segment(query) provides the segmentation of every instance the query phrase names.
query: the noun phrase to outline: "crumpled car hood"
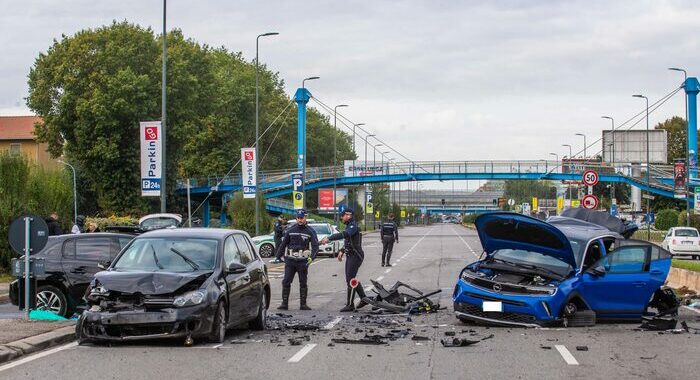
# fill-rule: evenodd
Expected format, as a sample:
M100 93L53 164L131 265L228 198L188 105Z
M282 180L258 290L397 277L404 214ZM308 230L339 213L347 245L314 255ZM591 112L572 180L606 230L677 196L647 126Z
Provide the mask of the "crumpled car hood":
M543 221L525 215L508 212L495 212L483 214L476 218L475 224L482 246L488 254L500 249L510 249L536 252L554 257L567 263L573 267L576 267L575 257L569 241L561 231L552 225Z
M199 271L183 273L161 272L134 272L102 271L95 274L95 280L106 289L110 291L116 291L124 293L134 293L138 292L147 295L151 295L175 293L179 289L193 281L207 277L212 273L209 271Z

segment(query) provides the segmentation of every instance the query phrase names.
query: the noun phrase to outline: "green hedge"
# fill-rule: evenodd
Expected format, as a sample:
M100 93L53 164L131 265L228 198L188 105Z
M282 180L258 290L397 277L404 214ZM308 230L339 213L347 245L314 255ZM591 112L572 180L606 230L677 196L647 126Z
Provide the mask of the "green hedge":
M63 230L68 232L72 224L73 212L73 193L71 177L64 170L48 170L34 165L21 156L10 155L6 152L0 152L0 270L5 270L9 267L10 259L16 256L11 249L7 240L9 225L14 219L25 213L31 213L46 217L55 211L59 216L59 222Z
M665 209L658 212L656 216L655 225L656 230L667 230L678 225L679 212L673 209Z

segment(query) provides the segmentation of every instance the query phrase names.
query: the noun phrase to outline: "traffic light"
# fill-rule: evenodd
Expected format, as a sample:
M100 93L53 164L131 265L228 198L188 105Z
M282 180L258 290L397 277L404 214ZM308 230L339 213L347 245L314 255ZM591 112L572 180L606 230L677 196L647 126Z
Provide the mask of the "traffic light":
M441 203L444 207L445 203L445 199L443 199L445 198L441 199Z
M498 199L493 199L492 202L494 206L497 206L498 204Z

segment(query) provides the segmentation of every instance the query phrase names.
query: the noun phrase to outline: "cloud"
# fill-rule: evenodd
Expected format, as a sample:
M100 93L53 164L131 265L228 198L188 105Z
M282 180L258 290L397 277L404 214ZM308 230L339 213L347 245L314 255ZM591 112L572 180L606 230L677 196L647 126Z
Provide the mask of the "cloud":
M586 133L593 142L609 124L599 116L609 114L621 121L642 109L643 104L630 95L641 92L656 100L680 84L681 76L665 69L672 66L686 67L693 76L700 60L700 42L696 22L700 17L700 5L687 1L496 1L332 1L310 0L302 3L282 1L211 1L195 3L171 0L168 5L168 25L201 42L243 52L248 59L254 56L256 34L276 30L282 35L261 41L261 58L287 82L290 96L305 76L318 75L322 78L309 85L310 90L327 104L351 104L343 113L354 121L367 123L367 127L405 155L416 160L550 159L549 152L564 153L563 143L583 147L575 133ZM130 0L115 2L33 0L8 4L0 16L0 43L5 48L0 63L0 113L21 112L26 94L26 75L38 53L46 50L55 37L124 19L161 30L161 3ZM682 92L651 117L653 123L684 113Z

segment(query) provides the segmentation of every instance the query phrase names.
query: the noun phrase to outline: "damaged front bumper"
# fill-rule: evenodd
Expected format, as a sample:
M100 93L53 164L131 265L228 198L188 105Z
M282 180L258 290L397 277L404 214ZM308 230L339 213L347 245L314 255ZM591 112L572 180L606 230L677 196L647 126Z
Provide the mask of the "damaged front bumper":
M81 315L79 323L79 334L82 339L98 341L128 341L165 338L176 338L190 336L194 338L207 336L212 330L213 321L216 310L216 305L198 305L181 308L166 308L154 311L140 310L119 311L115 312L99 311L93 311L87 310Z
M453 295L454 308L456 316L460 319L465 319L484 324L500 326L544 327L558 324L562 321L557 317L564 302L564 298L561 292L550 295L519 295L505 294L494 291L490 291L470 284L460 279L455 288ZM502 311L484 311L484 302L500 303Z

